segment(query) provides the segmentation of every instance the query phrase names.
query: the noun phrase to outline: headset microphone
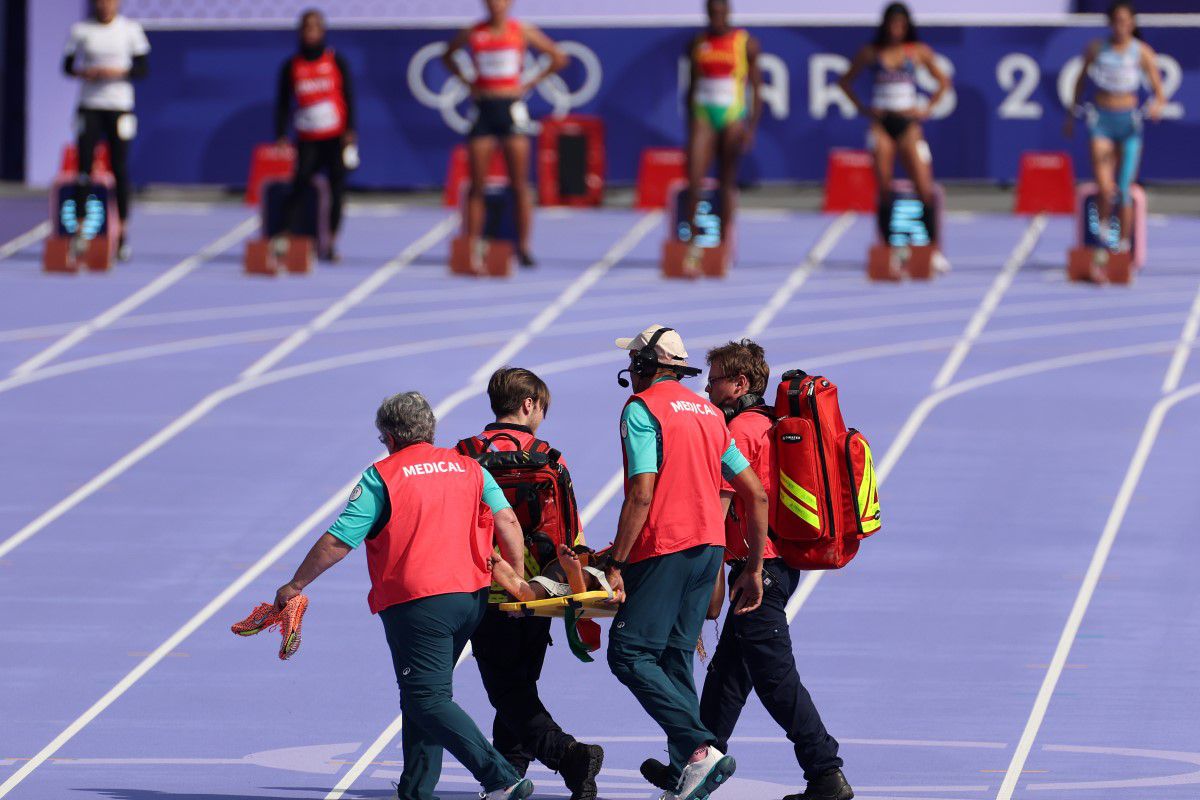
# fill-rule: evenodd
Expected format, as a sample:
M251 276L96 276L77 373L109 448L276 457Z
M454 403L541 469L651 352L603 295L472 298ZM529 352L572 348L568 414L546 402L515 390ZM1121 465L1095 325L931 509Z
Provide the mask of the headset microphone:
M621 377L622 374L632 372L628 369L625 369L618 372L617 382L621 387L626 388L630 387L630 382L628 379Z

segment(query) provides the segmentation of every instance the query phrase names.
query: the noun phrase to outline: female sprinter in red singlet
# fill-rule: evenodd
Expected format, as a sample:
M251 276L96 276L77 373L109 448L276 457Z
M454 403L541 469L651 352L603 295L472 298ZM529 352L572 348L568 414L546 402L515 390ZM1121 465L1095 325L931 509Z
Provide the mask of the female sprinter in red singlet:
M932 48L920 42L908 8L898 1L887 6L873 42L863 47L839 82L840 87L863 115L870 119L869 146L873 153L878 186L881 236L886 241L890 221L883 217L891 207L890 197L895 161L898 156L925 208L925 225L933 242L938 243L934 205L934 184L929 147L923 136L921 122L929 118L930 111L950 88L951 82L938 66ZM916 83L916 69L924 66L938 83L938 87L926 103L920 104ZM852 82L865 70L870 70L873 80L871 103L864 103L856 93Z
M462 31L449 43L443 60L448 70L470 87L476 114L467 136L470 176L467 215L467 232L472 244L472 259L483 260L479 245L484 223L484 190L488 169L496 142L502 146L517 204L518 259L524 267L534 263L529 251L529 237L533 198L528 184L529 142L523 130L530 120L522 98L534 86L566 65L568 57L536 26L519 22L508 15L513 0L485 0L488 11L487 19ZM522 75L526 50L531 47L550 56L548 65L528 81ZM452 56L464 46L470 50L476 73L474 81L468 80Z
M732 222L738 165L741 157L751 146L762 109L760 72L756 63L760 50L758 41L745 30L731 27L729 21L729 0L708 0L706 7L709 22L706 30L697 35L689 46L690 78L686 107L688 115L687 168L688 175L687 216L680 223L682 240L689 240L703 180L715 155L719 187L722 238ZM747 83L752 91L747 105Z

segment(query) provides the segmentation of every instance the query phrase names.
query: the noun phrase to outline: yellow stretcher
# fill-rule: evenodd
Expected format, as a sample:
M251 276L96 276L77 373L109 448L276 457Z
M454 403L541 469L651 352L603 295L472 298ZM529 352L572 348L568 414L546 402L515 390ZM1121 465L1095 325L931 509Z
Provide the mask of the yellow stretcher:
M606 591L590 591L561 597L527 602L518 601L499 604L499 609L506 612L523 614L524 616L559 617L564 619L568 644L571 650L581 661L590 662L595 660L588 654L599 647L599 631L594 618L615 616L620 606L609 602L613 594ZM580 629L581 623L591 636L594 646L590 647L582 639Z

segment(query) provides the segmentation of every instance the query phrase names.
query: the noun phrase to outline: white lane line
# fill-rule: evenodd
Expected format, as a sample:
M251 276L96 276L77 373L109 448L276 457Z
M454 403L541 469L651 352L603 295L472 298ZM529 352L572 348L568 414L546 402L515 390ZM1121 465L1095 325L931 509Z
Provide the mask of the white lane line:
M378 269L306 325L299 329L241 373L240 378L244 380L252 379L262 375L319 332L335 321L402 270L409 266L416 257L430 248L448 234L458 222L456 215L448 215L424 235L404 249L401 253Z
M661 223L661 212L655 212L645 216L600 260L587 269L577 282L568 287L519 335L476 370L466 385L443 400L434 411L439 419L464 401L484 388L482 382L533 338L535 328L539 332L544 330L615 264L619 262L647 233ZM377 736L326 796L324 800L341 800L344 794L376 759L383 750L401 731L403 724L403 714L398 714L388 726ZM455 670L470 655L472 646L468 642L455 666ZM581 516L581 524L585 527L590 520L585 509ZM512 346L519 341L519 347Z
M0 544L0 559L6 555L178 435L226 400L248 389L255 378L247 378L245 373L237 380L208 394L192 407L43 513ZM410 246L404 250L405 260L391 260L358 284L334 304L340 315L353 307L348 298L360 299L365 296L361 290L364 286L378 287L381 283L376 279L381 273L391 277L421 253ZM276 363L309 338L290 336L257 361L247 372L268 361ZM448 229L449 216L421 238L426 248L432 247ZM307 331L314 328L316 321L323 321L322 327L337 318L327 310L301 330ZM440 231L439 237L429 236Z
M995 383L1049 371L1117 359L1149 355L1164 352L1174 347L1174 342L1157 342L1146 344L1090 351L1034 361L986 373L952 384L925 397L910 414L877 466L877 481L882 486L931 412L948 399ZM806 574L787 605L787 614L789 621L793 620L825 573L824 571L813 571Z
M1170 393L1178 387L1183 375L1191 350L1195 345L1200 327L1200 289L1198 289L1190 311L1186 321L1161 388L1163 393Z
M51 227L49 221L43 221L31 229L0 246L0 260L5 259L32 244L44 238L49 234Z
M1028 259L1047 224L1047 215L1038 213L1031 221L980 304L958 343L935 377L932 387L936 390L943 388L949 384L992 315L1021 267Z
M1200 395L1200 382L1167 395L1157 402L1150 413L1086 572L1060 637L1030 714L995 800L1011 800L1033 744L1043 722L1051 700L1118 533L1168 411L1183 400Z
M110 325L115 321L181 280L205 262L219 254L249 234L258 223L257 217L243 221L195 254L183 260L129 296L78 327L12 370L12 375L21 375L33 372L92 334Z
M122 695L181 643L310 532L320 522L334 513L357 482L357 474L213 599L139 663L123 678L0 786L0 799L5 796ZM271 382L272 372L251 380L243 380L215 392L90 482L89 486L107 475L105 484L118 474L113 469L122 464L120 473L153 451L229 397L248 391L259 383ZM437 417L443 417L469 397L460 391L443 400L434 410ZM563 313L578 296L569 288L554 301L558 314ZM602 261L608 260L619 247L632 247L625 237L607 253ZM536 322L544 327L553 321L553 316L539 315L539 319L528 323L531 328ZM644 217L633 227L644 234L654 226L643 225ZM576 281L594 283L593 279L585 272ZM513 353L507 343L499 352ZM0 548L0 558L7 552L5 542ZM368 765L362 759L359 774ZM90 493L96 491L101 484L97 484ZM57 515L65 514L65 507ZM438 345L443 340L432 340Z

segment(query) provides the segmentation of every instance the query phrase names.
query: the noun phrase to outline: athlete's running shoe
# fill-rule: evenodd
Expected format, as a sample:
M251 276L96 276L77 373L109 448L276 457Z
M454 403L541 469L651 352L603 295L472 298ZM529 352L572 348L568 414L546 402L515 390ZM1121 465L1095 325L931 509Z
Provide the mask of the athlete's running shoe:
M663 796L664 800L705 800L733 775L736 769L735 759L722 753L714 747L710 745L704 758L688 764L683 768L679 783L674 792L666 792Z
M519 263L522 267L530 268L536 266L536 262L530 253L525 250L518 250L517 255Z
M264 603L256 607L247 618L230 627L233 633L243 636L251 636L270 629L280 628L282 642L278 653L281 660L286 660L296 653L300 646L302 622L308 603L308 598L303 594L292 597L281 611L277 611L272 604Z

